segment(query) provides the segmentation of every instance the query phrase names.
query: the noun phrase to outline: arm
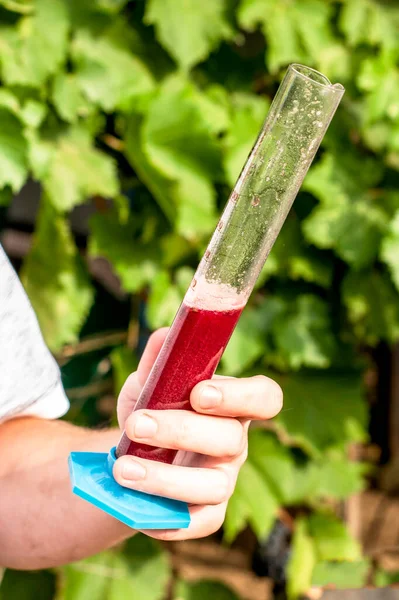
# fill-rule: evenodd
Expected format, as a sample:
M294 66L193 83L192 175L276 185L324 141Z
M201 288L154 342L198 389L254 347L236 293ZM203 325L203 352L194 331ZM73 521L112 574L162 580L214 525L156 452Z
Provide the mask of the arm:
M70 451L108 451L118 440L120 432L115 430L101 431L88 431L60 421L53 422L34 418L19 418L0 425L0 565L18 569L38 569L74 561L95 553L113 545L132 535L132 530L72 494L67 462Z
M130 414L139 393L165 337L165 332L159 331L150 339L137 371L129 377L119 397L118 414L121 426L125 426L130 438L149 444L183 451L177 464L169 465L124 456L115 463L114 474L120 485L189 502L192 521L189 529L145 532L153 537L166 540L196 538L208 535L219 529L223 522L228 499L233 491L239 470L246 456L249 419L267 419L278 413L282 403L281 389L273 381L264 377L254 377L246 379L218 378L196 385L190 399L194 411L140 411ZM23 569L38 569L74 561L116 544L132 534L132 530L72 494L67 465L69 451L107 451L118 441L119 431L90 431L61 422L46 421L34 418L20 418L0 425L0 565ZM202 401L209 383L219 391L219 401L213 406ZM143 417L156 423L156 431L145 431L139 426ZM137 478L137 466L141 472Z

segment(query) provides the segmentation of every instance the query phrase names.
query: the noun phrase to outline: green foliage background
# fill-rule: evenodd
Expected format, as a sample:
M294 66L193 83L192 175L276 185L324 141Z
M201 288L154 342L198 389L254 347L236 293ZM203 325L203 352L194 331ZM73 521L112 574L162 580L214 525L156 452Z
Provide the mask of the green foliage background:
M285 392L285 408L270 430L252 431L249 456L228 509L224 536L231 542L248 523L260 538L266 537L281 506L298 514L289 566L289 597L294 600L312 584L334 583L343 587L364 585L369 567L358 546L331 510L331 505L364 487L365 467L347 460L348 444L367 440L367 409L362 382L367 363L367 350L382 340L392 343L399 338L399 9L394 1L354 0L137 0L0 0L0 204L6 206L30 176L41 183L42 195L33 245L23 265L22 277L50 347L56 352L79 338L96 296L86 265L78 251L68 222L71 210L93 197L101 208L91 219L87 253L109 259L125 290L135 298L148 289L148 316L152 328L169 324L227 197L254 141L287 64L301 61L345 85L347 92L310 173L268 261L252 299L225 354L221 368L228 374L268 373L280 380ZM156 544L138 536L123 551L111 552L53 573L22 575L7 571L0 587L0 599L36 597L63 600L130 598L162 600L171 573L168 555ZM225 589L179 583L175 598L202 598L211 590L214 598L235 598ZM118 382L131 364L125 347L111 351ZM81 422L83 417L74 406L71 413ZM134 301L130 319L138 320Z

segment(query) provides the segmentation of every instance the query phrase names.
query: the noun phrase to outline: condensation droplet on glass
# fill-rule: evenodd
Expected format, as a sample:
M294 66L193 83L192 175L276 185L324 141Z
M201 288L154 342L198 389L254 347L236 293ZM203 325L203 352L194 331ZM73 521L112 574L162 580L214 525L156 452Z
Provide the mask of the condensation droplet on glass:
M193 289L195 288L197 284L197 281L194 277L191 284L191 288Z
M220 220L217 226L217 228L220 232L223 227L223 220Z
M258 196L254 196L254 198L252 200L251 204L254 208L255 207L259 206L260 202L260 197Z

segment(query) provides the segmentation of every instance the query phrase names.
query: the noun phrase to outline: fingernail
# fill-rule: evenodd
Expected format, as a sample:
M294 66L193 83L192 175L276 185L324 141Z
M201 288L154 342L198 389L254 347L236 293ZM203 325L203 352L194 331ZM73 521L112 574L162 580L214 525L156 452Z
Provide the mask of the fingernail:
M157 431L158 426L156 421L152 418L147 415L140 415L137 420L134 429L135 437L140 438L149 438L153 436Z
M201 392L199 401L200 407L205 409L214 408L220 405L222 401L223 397L221 391L216 388L212 386L205 386Z
M122 469L122 477L127 480L143 480L146 475L146 471L145 467L141 464L137 462L128 460L130 461L126 461Z

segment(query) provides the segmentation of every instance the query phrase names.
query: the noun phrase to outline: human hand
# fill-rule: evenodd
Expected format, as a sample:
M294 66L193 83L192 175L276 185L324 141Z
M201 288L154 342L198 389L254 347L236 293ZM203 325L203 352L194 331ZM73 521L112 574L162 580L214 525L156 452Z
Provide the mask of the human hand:
M188 502L191 519L189 529L167 530L144 530L146 534L154 538L166 540L178 540L205 537L219 529L223 523L228 501L234 489L239 471L247 456L248 430L250 421L273 418L282 409L282 391L278 384L269 378L262 376L241 379L215 376L212 380L199 383L192 391L190 401L194 411L172 410L140 410L132 412L133 408L166 336L168 330L160 329L151 336L136 372L129 376L121 391L118 401L118 422L131 440L148 445L179 450L175 463L171 465L130 456L119 457L114 466L114 477L120 485L135 490Z

